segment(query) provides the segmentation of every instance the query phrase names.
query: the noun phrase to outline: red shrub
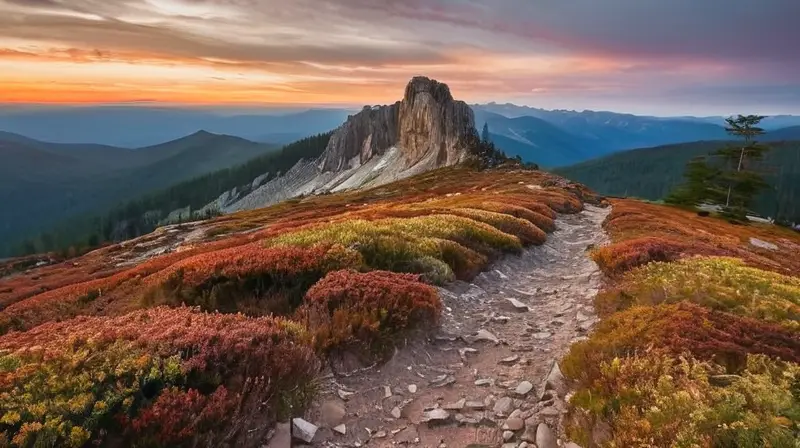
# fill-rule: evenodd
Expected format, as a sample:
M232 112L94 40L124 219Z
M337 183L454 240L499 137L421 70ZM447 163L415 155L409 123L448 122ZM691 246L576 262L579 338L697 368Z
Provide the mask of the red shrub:
M119 340L132 342L133 346L162 357L181 354L183 370L189 375L196 372L232 381L253 376L266 376L274 379L273 383L284 381L294 382L299 378L306 378L316 369L316 360L312 351L301 343L305 341L305 336L296 323L278 318L251 318L236 314L203 313L193 308L176 308L158 307L117 317L80 317L62 322L50 322L24 332L13 332L0 337L0 350L24 350L33 347L49 352L59 353L66 344L81 344L89 340L102 344L111 344Z
M131 433L131 437L139 443L154 446L175 446L197 438L208 437L206 434L219 428L219 423L233 411L234 400L229 399L227 389L221 385L213 394L203 395L195 389L183 390L173 387L163 391L152 405L140 412L138 416L132 419L123 419L124 426L128 428Z
M681 257L682 253L690 246L680 241L657 237L642 237L613 244L599 248L594 252L593 257L605 274L613 277L634 268L654 261L661 262L675 261Z
M36 425L59 417L102 439L101 429L116 437L116 426L109 425L109 417L119 421L133 433L130 437L157 445L193 445L187 440L200 436L203 440L237 433L246 435L255 426L265 431L286 408L302 409L308 402L319 365L305 330L297 323L281 319L202 313L194 309L160 307L117 317L81 317L58 323L47 323L23 333L13 332L0 337L0 353L11 353L9 360L17 364L18 368L0 375L0 395L17 404L11 410L38 409L37 413L19 412L24 420L16 419L0 429L11 429L11 434L25 434L25 425ZM76 413L62 404L74 398L93 413ZM36 393L26 393L31 387Z
M687 352L700 360L713 360L734 372L745 366L747 354L762 354L793 362L800 362L800 341L795 332L776 325L713 310L687 302L649 307L636 307L614 314L600 323L590 339L573 345L562 366L567 374L588 381L597 376L601 363L619 357L631 356L635 353L653 350L675 355Z
M147 296L148 302L199 305L205 309L230 312L245 311L255 314L288 314L299 305L306 290L329 271L347 268L359 268L363 262L358 252L347 249L340 245L319 245L311 247L277 246L268 248L259 243L253 243L245 246L208 253L186 259L147 279L147 283L154 286Z
M306 295L306 303L300 313L306 320L310 329L315 332L316 343L322 350L359 343L373 346L385 342L387 337L414 325L437 322L442 306L435 288L420 282L418 276L381 271L362 273L349 270L332 272L312 287Z

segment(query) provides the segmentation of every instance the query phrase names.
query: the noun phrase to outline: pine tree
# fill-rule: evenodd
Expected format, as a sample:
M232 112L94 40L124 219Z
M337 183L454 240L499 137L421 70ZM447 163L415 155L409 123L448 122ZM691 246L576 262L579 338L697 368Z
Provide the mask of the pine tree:
M741 144L729 146L703 157L696 158L688 163L684 174L686 182L670 193L666 199L669 203L694 206L704 203L719 204L723 206L723 214L732 219L740 221L746 220L747 210L760 191L767 186L761 175L754 171L753 162L761 159L769 148L755 141L755 137L765 132L757 126L764 117L756 115L739 116L726 118L726 129L730 134L740 137L744 140Z
M481 137L481 141L484 143L489 143L490 141L490 135L488 125L485 121L482 131Z
M757 125L766 117L757 115L739 115L735 118L731 117L726 119L726 130L729 134L742 138L743 142L738 145L729 146L716 152L715 155L721 157L725 165L725 169L720 177L724 185L727 185L727 192L724 203L725 213L731 217L740 220L744 220L748 209L754 199L767 185L762 176L754 171L753 162L760 160L770 148L755 141L756 137L764 134L764 130Z

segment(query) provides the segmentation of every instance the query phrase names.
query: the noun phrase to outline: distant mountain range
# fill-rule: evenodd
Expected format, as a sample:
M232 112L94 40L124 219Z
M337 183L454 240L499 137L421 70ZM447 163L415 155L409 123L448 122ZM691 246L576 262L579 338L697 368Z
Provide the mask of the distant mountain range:
M556 167L573 164L621 151L649 147L687 142L730 139L723 126L724 117L708 117L704 118L684 117L669 118L641 116L609 112L546 110L508 104L503 105L490 103L486 105L472 105L476 115L476 125L480 128L487 122L494 144L510 155L518 155L527 161L533 161L544 167ZM764 127L769 131L764 138L775 141L799 139L800 125L779 129L769 126L773 124L800 123L800 117L784 116Z
M181 108L129 106L104 106L100 107L63 107L30 109L0 108L0 131L14 132L38 140L59 143L90 143L130 148L149 146L181 138L200 130L239 137L256 142L283 144L335 129L358 110L344 109L313 109L304 111L268 110L251 112ZM507 153L549 167L568 165L623 150L693 141L726 139L723 117L654 117L599 111L547 110L510 104L472 104L478 129L488 122L494 143ZM771 131L792 126L800 126L800 116L784 116L767 117L763 122L766 129Z
M212 133L235 136L257 142L283 144L298 140L307 136L329 131L339 126L354 110L340 109L318 109L278 114L269 112L232 115L220 112L182 108L126 106L50 108L0 110L0 131L8 131L39 140L58 143L92 143L129 148L136 148L155 145L180 138L202 130Z
M135 150L94 144L70 144L48 143L11 133L0 132L0 201L3 217L0 227L0 241L6 242L13 236L32 234L68 217L106 208L120 201L127 200L217 170L242 164L261 155L277 150L279 146L252 142L238 137L218 135L202 131L174 141Z

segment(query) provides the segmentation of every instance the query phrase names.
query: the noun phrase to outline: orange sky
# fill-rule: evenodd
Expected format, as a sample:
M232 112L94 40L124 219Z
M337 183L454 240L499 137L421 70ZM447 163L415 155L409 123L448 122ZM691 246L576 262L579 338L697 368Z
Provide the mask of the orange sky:
M643 8L621 0L609 0L601 7L591 0L574 0L575 10L540 0L408 0L400 3L387 0L265 0L255 3L243 0L135 0L99 2L95 0L0 0L0 103L115 103L142 102L204 104L377 104L396 100L410 76L427 75L448 83L457 97L471 102L506 101L551 108L601 108L661 112L691 105L718 108L753 103L786 109L800 105L800 83L793 74L800 65L784 48L786 39L800 36L796 27L784 27L785 15L798 7L791 0L765 0L774 10L754 11L747 23L768 22L776 41L763 41L770 53L752 61L737 53L752 54L751 39L738 42L735 34L723 35L738 18L689 0L674 0L669 7ZM727 0L728 9L747 4L745 0Z

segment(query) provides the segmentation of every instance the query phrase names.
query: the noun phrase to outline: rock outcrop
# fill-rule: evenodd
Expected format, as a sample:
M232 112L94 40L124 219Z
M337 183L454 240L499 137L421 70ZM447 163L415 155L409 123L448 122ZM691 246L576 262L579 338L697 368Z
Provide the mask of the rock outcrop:
M458 163L466 155L466 138L475 129L473 112L466 103L454 100L447 85L425 77L414 77L407 86L403 100L389 106L365 106L361 112L349 118L333 136L318 165L323 172L338 171L355 168L366 163L374 157L384 155L390 147L400 148L402 169L408 169L425 162L427 170Z
M416 77L407 85L404 98L400 105L399 117L399 147L402 148L407 167L413 166L425 160L431 160L430 169L456 164L462 160L466 154L466 139L475 128L473 111L466 103L454 100L447 85L424 77Z
M319 167L323 172L338 171L355 168L367 162L374 156L379 156L384 154L386 150L397 143L399 134L398 119L400 103L389 106L365 106L361 112L350 117L333 135L319 162Z
M473 111L466 103L454 99L447 85L425 77L415 77L407 85L403 99L391 105L381 106L366 106L358 113L349 117L334 133L322 155L315 161L309 160L301 161L289 171L266 182L262 179L253 182L252 191L232 203L216 200L221 211L228 212L267 206L296 196L376 186L434 169L459 163L468 155L468 140L476 134ZM235 196L227 195L225 200Z

